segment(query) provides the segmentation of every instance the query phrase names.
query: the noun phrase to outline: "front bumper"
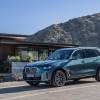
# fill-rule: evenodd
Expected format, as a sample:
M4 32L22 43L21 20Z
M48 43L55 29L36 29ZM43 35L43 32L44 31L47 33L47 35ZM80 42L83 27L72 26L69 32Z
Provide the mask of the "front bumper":
M49 82L51 78L51 72L48 70L38 70L37 72L33 73L31 73L23 72L23 79L26 81L36 81L45 82ZM27 77L28 74L34 75L31 77Z

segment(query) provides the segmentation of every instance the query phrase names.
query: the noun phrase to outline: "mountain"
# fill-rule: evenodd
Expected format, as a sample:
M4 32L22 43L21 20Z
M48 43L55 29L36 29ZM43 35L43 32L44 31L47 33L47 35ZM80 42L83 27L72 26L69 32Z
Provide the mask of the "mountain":
M38 42L53 43L68 43L79 44L81 46L96 46L100 47L100 13L98 13L96 14L91 15L75 18L70 20L64 23L56 24L50 26L34 34L29 38L28 39L29 41Z

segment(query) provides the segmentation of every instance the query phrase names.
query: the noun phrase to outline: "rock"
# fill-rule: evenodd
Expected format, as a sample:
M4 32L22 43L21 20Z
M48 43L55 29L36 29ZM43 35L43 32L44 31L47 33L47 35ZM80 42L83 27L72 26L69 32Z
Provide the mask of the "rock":
M28 41L38 42L53 43L70 43L79 44L81 46L96 46L100 47L100 40L99 42L100 38L100 13L95 14L91 15L75 18L70 20L64 23L56 24L50 26L34 34L29 38L28 37Z

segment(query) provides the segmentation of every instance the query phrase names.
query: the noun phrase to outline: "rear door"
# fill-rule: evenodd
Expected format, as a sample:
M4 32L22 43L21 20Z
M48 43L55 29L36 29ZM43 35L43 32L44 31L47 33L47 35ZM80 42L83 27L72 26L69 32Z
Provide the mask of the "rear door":
M85 75L88 76L95 75L96 69L98 67L98 63L99 57L98 59L97 51L94 49L86 49L84 50L85 52L85 60L84 58L85 64Z

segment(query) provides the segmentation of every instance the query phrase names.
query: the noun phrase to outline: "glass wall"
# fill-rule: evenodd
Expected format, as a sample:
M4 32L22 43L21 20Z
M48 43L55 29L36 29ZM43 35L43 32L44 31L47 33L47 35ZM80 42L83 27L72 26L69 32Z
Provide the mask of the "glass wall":
M21 48L17 48L16 51L16 55L19 55L20 56L22 61L32 61L45 60L48 56L49 55L53 52L54 52L55 49L45 48L37 48L33 47L25 48L19 47Z
M28 59L28 55L27 57L28 53L28 49L24 47L19 47L15 49L15 56L20 57L20 60L23 61L27 61Z
M45 60L48 56L48 49L39 49L38 53L39 51L39 57L38 55L39 59L40 60Z
M39 52L38 54L38 49L34 48L29 48L28 53L29 56L31 61L38 61L38 56Z

